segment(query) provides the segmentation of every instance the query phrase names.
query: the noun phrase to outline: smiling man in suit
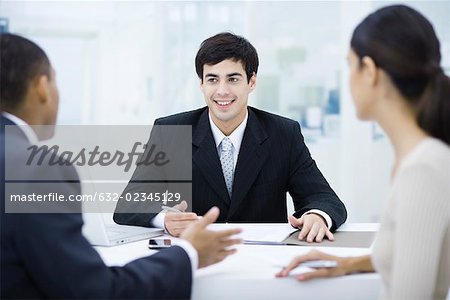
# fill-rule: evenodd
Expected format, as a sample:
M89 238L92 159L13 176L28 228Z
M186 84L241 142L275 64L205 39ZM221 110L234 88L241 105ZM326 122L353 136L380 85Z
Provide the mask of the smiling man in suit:
M192 125L192 213L184 213L187 205L183 202L175 207L183 212L162 212L158 214L124 213L132 203L119 201L114 218L117 223L150 226L164 227L171 234L177 236L199 215L203 215L211 206L217 206L222 210L217 222L245 222L266 223L287 221L286 193L289 192L293 199L295 214L288 219L293 226L302 228L298 239L320 242L325 236L332 241L334 232L346 219L346 209L318 169L305 144L298 122L248 106L248 96L255 89L257 80L258 58L256 50L245 38L229 33L220 33L203 41L196 57L196 71L200 79L200 88L203 93L207 107L162 118L155 121L155 125ZM135 189L130 183L140 181L146 172L145 166L140 166L136 170L124 194ZM141 188L152 189L149 185Z
M83 221L80 212L81 208L78 202L57 202L48 204L45 211L26 213L8 210L12 189L24 196L45 196L53 193L66 198L80 194L81 190L77 172L72 165L60 166L45 160L35 165L23 163L30 157L27 148L41 139L48 138L52 135L52 130L38 131L36 124L52 129L56 121L59 99L55 73L45 52L34 43L22 37L11 34L0 34L0 109L0 167L1 181L0 185L1 239L1 270L0 299L42 298L69 299L189 299L194 270L220 261L236 251L228 248L241 240L229 238L240 230L211 231L204 228L219 216L218 208L211 209L203 219L192 223L183 233L177 245L153 255L135 260L122 267L107 267L99 255L82 234ZM39 207L43 202L35 202Z

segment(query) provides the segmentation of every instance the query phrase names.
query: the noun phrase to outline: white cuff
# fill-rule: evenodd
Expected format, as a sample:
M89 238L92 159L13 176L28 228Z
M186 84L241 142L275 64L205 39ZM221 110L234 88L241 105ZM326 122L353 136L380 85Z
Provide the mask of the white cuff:
M163 212L159 212L150 222L150 224L154 227L159 228L163 228L167 234L165 227L164 222L165 217L165 213Z
M173 245L179 246L183 248L189 257L191 263L192 273L193 278L194 276L194 272L198 267L198 254L195 248L187 241L177 238L173 238L172 236L171 240ZM167 234L167 232L164 225L165 213L166 212L159 212L150 222L153 227L162 228L163 228Z
M317 214L321 216L325 219L328 229L330 229L332 225L332 221L330 216L326 213L320 210L316 209L313 209L306 212L302 215L302 217L307 214L313 213Z

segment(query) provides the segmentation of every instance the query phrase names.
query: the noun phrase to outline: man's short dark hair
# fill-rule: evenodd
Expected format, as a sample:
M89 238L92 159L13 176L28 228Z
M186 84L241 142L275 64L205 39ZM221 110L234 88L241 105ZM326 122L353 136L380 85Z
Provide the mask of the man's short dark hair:
M228 32L224 32L215 35L203 41L198 52L197 53L195 61L196 69L197 74L202 81L203 79L203 65L214 65L224 60L229 59L238 62L238 61L242 63L247 75L247 80L249 81L253 74L257 73L259 62L257 52L253 45L245 38Z
M7 111L16 109L20 106L26 95L28 88L30 82L38 76L43 75L50 77L50 63L48 58L44 51L37 45L29 40L17 35L6 33L0 34L0 109Z

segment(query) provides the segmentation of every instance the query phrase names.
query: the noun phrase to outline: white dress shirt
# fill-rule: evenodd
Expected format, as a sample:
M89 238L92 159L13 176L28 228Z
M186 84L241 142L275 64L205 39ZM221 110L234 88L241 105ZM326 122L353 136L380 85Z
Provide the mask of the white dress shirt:
M220 158L221 148L221 143L224 138L228 137L232 143L233 147L233 156L234 170L236 167L240 148L244 134L248 119L248 111L247 111L244 119L241 123L229 136L225 136L220 129L216 126L209 114L209 119L212 132L215 141L216 147Z

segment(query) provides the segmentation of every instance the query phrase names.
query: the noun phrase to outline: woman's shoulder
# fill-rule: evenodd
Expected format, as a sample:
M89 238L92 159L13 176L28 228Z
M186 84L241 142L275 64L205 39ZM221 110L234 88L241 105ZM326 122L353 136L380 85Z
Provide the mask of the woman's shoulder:
M425 182L427 186L437 189L443 192L448 191L450 195L450 147L446 144L439 140L434 138L427 138L417 145L402 162L399 168L394 182L401 185L407 184L411 190L414 184L417 188L422 187Z
M427 138L418 144L404 160L401 165L401 169L409 169L415 167L420 167L429 168L441 171L450 175L450 146L446 144L438 139L434 138Z
M450 217L449 211L450 205L450 147L438 140L432 138L428 138L416 146L403 161L398 170L392 186L393 190L393 195L397 195L396 199L397 206L403 211L412 209L415 205L420 206L421 210L416 212L421 214L428 210L433 211L439 211Z

